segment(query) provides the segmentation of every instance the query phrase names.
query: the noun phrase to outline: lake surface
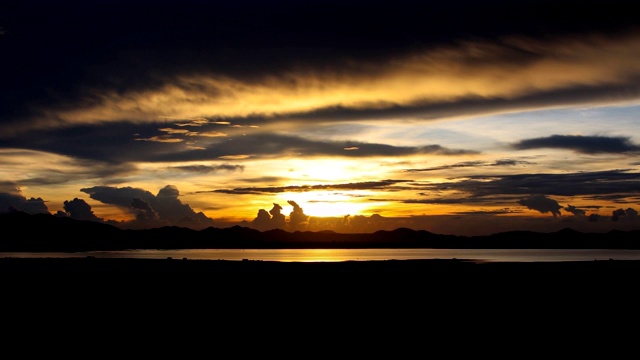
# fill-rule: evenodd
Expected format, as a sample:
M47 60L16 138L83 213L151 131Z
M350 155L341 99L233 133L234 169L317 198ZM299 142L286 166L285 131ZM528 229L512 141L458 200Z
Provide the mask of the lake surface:
M41 258L53 257L58 258L74 258L91 256L99 258L180 259L209 260L253 260L291 262L329 262L352 261L430 259L462 259L497 262L574 261L609 260L640 260L640 250L565 249L199 249L177 250L145 250L75 252L71 253L56 252L46 253L12 252L0 252L0 257Z

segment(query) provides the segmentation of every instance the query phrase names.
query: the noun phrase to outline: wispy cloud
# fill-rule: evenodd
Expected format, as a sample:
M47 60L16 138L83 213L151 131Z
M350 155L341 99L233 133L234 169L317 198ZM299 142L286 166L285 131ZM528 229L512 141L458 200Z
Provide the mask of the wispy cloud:
M528 165L533 163L525 160L505 159L501 159L492 162L482 161L484 160L467 161L448 165L444 165L435 167L421 168L409 169L403 170L406 172L425 172L432 171L445 170L457 168L466 168L489 167L514 166L519 165Z
M456 191L476 197L510 194L533 195L553 195L562 196L618 194L623 197L637 195L640 184L640 173L623 170L604 171L565 173L527 173L511 175L493 175L489 176L479 175L468 176L450 181L436 184L421 184L421 188L435 192L448 191Z
M545 148L564 149L586 154L611 153L635 153L640 151L640 145L634 143L627 137L593 136L567 135L552 135L547 137L527 139L521 140L513 144L512 147L519 150L523 150Z
M173 166L168 169L174 169L186 172L195 173L205 174L215 172L228 172L243 171L245 167L244 165L220 164L222 165L215 165L211 166L205 165L193 165Z
M204 151L194 150L176 151L169 153L163 153L154 158L148 158L147 161L175 161L217 159L215 158L233 159L239 156L256 158L263 157L283 156L300 157L321 156L367 157L382 156L391 157L422 154L447 155L454 155L475 154L477 151L462 149L451 149L435 144L420 146L398 146L376 143L368 143L357 141L326 141L310 139L304 137L271 133L259 133L251 135L242 136L209 143ZM345 148L357 148L357 151L345 151Z
M467 115L471 112L502 112L529 107L536 98L550 100L549 106L580 105L583 101L607 103L637 99L637 81L640 76L640 66L636 60L640 47L640 32L630 31L628 33L612 35L593 34L543 40L524 37L503 37L494 41L462 40L454 44L407 53L391 60L354 63L347 61L334 63L321 69L305 66L290 70L257 74L250 78L241 78L226 74L213 74L209 71L194 75L180 73L165 76L162 83L128 92L115 91L107 88L91 90L93 96L89 102L78 99L62 108L41 108L32 126L63 126L127 121L138 122L157 122L160 117L228 121L224 118L261 117L268 122L279 118L302 119L306 115L326 116L331 113L358 115L374 114L381 119L388 119L402 114L420 119ZM324 121L340 121L340 117L324 117ZM191 124L199 125L204 120L189 120Z
M353 183L323 184L311 185L272 187L245 187L229 189L217 189L212 191L215 192L231 194L264 194L290 192L302 192L322 190L370 190L374 189L401 190L395 186L403 183L410 182L407 180L381 180L379 181L373 181Z

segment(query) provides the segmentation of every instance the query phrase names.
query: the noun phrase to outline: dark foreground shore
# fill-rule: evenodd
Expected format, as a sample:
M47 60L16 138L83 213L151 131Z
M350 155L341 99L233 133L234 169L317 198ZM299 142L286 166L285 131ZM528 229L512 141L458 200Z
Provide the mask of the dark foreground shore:
M499 262L487 263L458 259L321 262L315 263L293 262L160 259L53 258L0 258L1 296L4 323L28 331L44 327L47 334L59 332L59 326L72 324L76 332L111 332L113 328L134 338L145 332L178 335L184 332L201 335L222 331L229 335L259 338L266 336L277 337L283 331L290 336L305 337L305 333L323 334L331 339L348 339L356 334L385 338L438 334L446 338L476 336L519 338L525 330L533 340L540 328L545 330L544 338L563 339L568 332L603 335L605 329L622 329L638 320L640 272L640 261L613 260L566 262Z
M130 295L153 293L174 293L187 294L200 291L227 295L248 294L278 296L284 294L333 293L337 296L356 295L369 292L392 292L396 294L443 294L512 294L521 292L540 293L553 291L555 295L570 295L575 293L594 294L607 293L613 295L633 291L640 280L640 261L614 260L551 262L486 262L458 259L398 260L326 262L297 262L209 260L97 258L0 258L0 271L5 289L20 289L24 291L81 292L94 291L126 292Z

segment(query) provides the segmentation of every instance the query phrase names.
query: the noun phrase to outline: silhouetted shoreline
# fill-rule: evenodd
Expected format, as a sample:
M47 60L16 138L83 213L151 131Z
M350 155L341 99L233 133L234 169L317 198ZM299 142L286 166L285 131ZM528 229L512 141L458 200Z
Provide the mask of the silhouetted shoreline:
M548 262L479 262L461 259L347 261L343 262L296 262L213 260L95 258L0 258L3 300L8 317L50 318L52 324L66 322L71 318L95 328L106 322L116 325L143 323L154 330L163 329L165 320L172 321L174 332L181 322L231 326L255 326L270 327L282 323L295 324L300 321L308 329L319 323L328 322L343 328L375 329L379 321L410 323L418 321L421 326L433 325L434 321L449 328L477 326L474 322L489 323L504 322L512 329L528 329L531 323L570 323L574 326L604 319L621 320L637 306L637 280L640 276L640 260L615 260Z
M508 300L520 304L548 305L550 297L563 304L571 301L600 307L595 298L619 303L636 298L635 289L640 273L640 260L610 260L547 262L487 262L463 259L385 260L330 262L287 262L252 260L139 259L86 257L78 258L32 258L0 257L0 270L4 299L18 306L35 306L38 301L55 302L66 308L80 299L129 307L144 304L205 308L216 307L259 306L265 301L281 307L292 303L327 307L360 302L388 308L420 308L431 305L447 308L463 302L468 306ZM476 248L525 248L535 244L542 248L596 248L624 249L638 248L637 232L615 232L608 234L582 234L568 229L554 234L523 232L497 234L491 237L450 237L406 229L365 234L312 233L262 232L244 228L192 230L172 227L133 232L94 222L17 213L0 215L0 223L10 237L3 238L1 251L72 251L129 248L221 248L242 243L259 248L269 246L277 248L314 247L323 242L328 247L352 246L367 247L456 247L473 243ZM347 243L332 241L341 236Z
M84 221L44 214L31 215L21 212L0 214L0 227L10 235L0 241L0 252L58 252L109 251L133 249L331 249L364 248L433 248L456 249L640 249L640 230L624 231L612 231L605 233L582 233L569 228L550 233L527 231L515 231L492 234L488 236L461 236L437 234L426 231L401 228L389 231L382 230L371 233L338 233L331 231L299 231L291 232L280 229L261 231L245 227L216 228L212 227L201 230L179 227L167 227L139 230L124 230L108 224L90 221Z
M490 262L467 259L384 260L326 262L288 262L253 260L134 259L130 258L28 258L6 257L0 259L0 270L6 283L65 281L76 280L89 286L97 282L125 285L129 283L152 284L161 282L165 285L175 282L185 285L191 283L208 282L214 279L218 285L231 285L237 282L245 284L258 284L266 280L276 283L295 283L301 279L308 281L330 281L337 285L354 282L391 285L406 282L429 280L430 285L445 284L451 282L472 285L473 281L487 281L487 284L504 282L516 287L522 282L543 281L550 285L559 283L596 287L603 284L612 285L617 281L630 280L635 282L640 274L640 260L555 261L551 262Z

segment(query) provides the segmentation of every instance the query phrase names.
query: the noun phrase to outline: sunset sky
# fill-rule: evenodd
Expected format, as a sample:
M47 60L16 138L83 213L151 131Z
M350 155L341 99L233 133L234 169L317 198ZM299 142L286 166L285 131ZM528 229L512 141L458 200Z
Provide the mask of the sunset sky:
M510 230L554 231L569 227L583 232L640 229L640 18L631 1L376 1L59 1L3 0L0 9L0 213L16 210L108 222L127 229L176 225L197 228L240 225L261 229L360 232L406 227L444 234L481 235Z

